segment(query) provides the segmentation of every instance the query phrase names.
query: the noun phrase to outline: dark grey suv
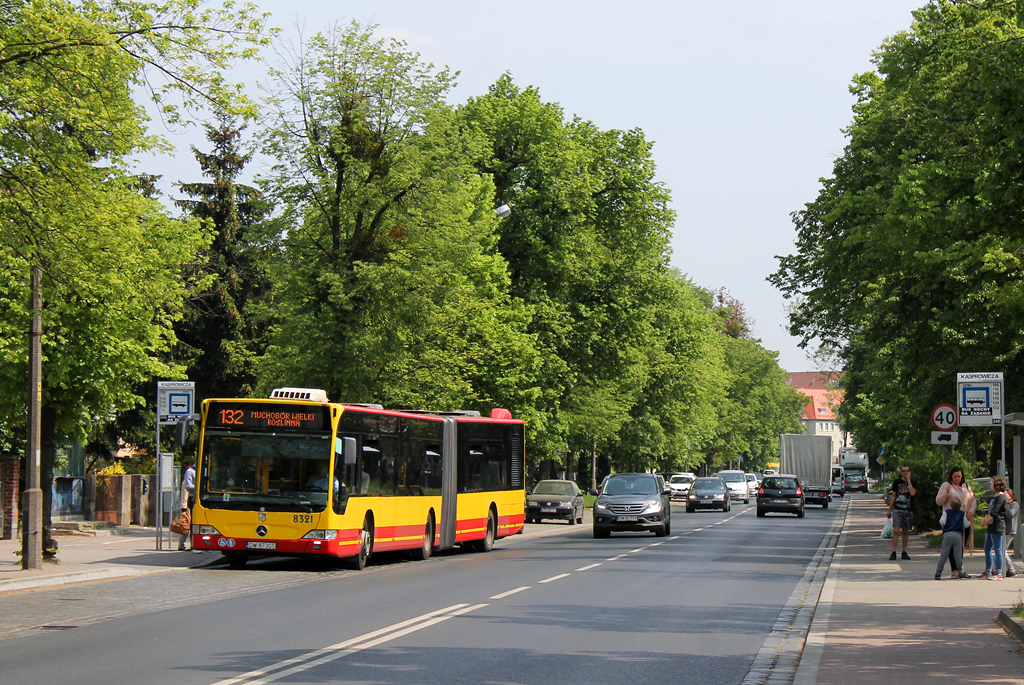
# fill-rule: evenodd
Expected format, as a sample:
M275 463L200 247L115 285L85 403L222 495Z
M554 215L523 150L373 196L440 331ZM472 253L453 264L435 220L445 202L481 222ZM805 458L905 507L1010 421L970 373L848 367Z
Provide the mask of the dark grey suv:
M595 538L608 538L613 531L652 531L660 538L670 533L671 508L670 503L670 490L659 474L618 474L607 478L593 508L593 533ZM597 495L597 490L591 490L591 494Z

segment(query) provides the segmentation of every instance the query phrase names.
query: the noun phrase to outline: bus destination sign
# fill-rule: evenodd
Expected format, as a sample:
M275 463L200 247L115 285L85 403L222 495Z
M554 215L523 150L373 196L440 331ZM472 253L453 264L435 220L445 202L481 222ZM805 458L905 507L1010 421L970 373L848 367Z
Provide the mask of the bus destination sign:
M207 427L244 428L309 430L326 430L330 427L325 420L327 414L323 405L310 405L306 406L262 403L235 403L215 402L210 405L207 421Z

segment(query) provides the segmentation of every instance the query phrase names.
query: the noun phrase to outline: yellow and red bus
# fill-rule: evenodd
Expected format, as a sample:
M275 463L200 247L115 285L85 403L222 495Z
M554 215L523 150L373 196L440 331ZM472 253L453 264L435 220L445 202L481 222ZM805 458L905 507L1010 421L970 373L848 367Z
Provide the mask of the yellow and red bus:
M342 557L351 568L362 569L372 552L410 549L419 560L460 543L488 552L496 539L521 532L524 521L524 424L504 409L494 409L487 418L476 412L390 411L376 405L331 403L322 389L280 388L267 399L207 399L201 405L202 420L192 533L194 549L222 551L233 567L243 567L251 554Z

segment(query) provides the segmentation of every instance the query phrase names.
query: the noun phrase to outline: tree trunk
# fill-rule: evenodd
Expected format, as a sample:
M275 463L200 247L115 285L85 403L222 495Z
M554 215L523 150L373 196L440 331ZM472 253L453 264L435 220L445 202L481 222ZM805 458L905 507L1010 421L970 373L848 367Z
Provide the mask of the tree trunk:
M52 524L53 469L55 460L56 444L56 411L50 406L43 404L40 415L40 485L42 492L43 557L49 559L56 554L47 550L56 550L56 543L51 536Z
M565 457L566 465L566 470L565 479L571 481L575 480L575 464L574 462L575 458L573 450L568 450Z
M591 461L591 489L597 489L597 463L596 442L596 438L593 442Z

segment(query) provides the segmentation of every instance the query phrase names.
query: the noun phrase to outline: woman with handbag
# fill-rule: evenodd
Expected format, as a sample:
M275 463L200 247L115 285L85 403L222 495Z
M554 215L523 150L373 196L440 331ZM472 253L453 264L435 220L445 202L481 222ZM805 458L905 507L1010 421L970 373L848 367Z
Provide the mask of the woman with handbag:
M180 497L181 524L183 528L178 547L178 551L183 551L192 547L191 540L191 512L194 502L195 464L191 464L183 475ZM186 547L186 541L188 541L188 547Z
M974 547L973 542L973 521L977 507L977 502L971 486L965 482L963 469L957 465L951 469L946 482L942 484L935 499L936 503L944 510L949 509L952 501L958 499L961 503L961 508L965 516L964 540L963 548L973 554ZM951 572L957 570L950 558ZM968 574L964 573L959 577L970 578Z
M988 526L985 543L986 570L981 577L991 580L1002 580L1002 570L1004 558L1003 542L1006 531L1006 514L1005 510L1007 504L1005 480L999 476L991 478L990 487L995 494L989 503L988 512L981 524Z

